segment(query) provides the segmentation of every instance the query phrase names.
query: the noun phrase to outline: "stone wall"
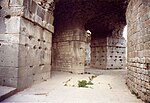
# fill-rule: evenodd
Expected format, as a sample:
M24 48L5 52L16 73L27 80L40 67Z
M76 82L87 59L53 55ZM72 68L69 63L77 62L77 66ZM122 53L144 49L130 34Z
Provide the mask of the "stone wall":
M123 37L121 38L116 38L108 37L107 40L107 67L105 68L110 69L125 69L126 65L126 41Z
M64 32L60 33L54 35L53 40L53 44L52 66L53 70L67 71L75 73L82 73L84 72L85 56L85 48L86 36L86 32L80 29L75 29L71 30L64 30Z
M88 68L90 66L91 56L91 50L90 43L86 43L85 46L85 66Z
M91 42L91 65L90 63L91 67L103 69L106 69L107 63L107 58L106 60L107 56L106 58L107 54L107 46L106 48L107 44L107 39L105 38L100 38L102 39L99 38L97 39L92 39Z
M126 14L127 18L128 32L128 72L127 84L132 93L139 97L143 100L148 102L149 103L150 101L150 4L149 0L130 0L130 2L128 6Z
M126 50L126 42L124 38L119 38L105 37L107 38L103 38L93 39L91 42L91 67L102 69L118 69L125 68L126 62L125 52Z
M35 1L31 0L17 1L19 0L10 0L10 3L6 0L2 0L1 3L2 9L0 10L1 14L1 20L0 27L2 28L0 31L0 39L1 45L0 49L1 53L0 58L1 61L0 66L0 77L1 81L0 85L3 85L15 87L19 89L23 89L28 87L35 83L46 80L50 78L51 64L51 49L53 28L52 24L53 22L52 11L47 11L40 5Z
M0 85L5 85L10 86L17 87L18 69L19 69L18 66L19 44L20 26L20 17L16 15L20 15L22 12L22 7L20 6L16 7L16 6L12 4L12 0L9 3L8 0L1 0L0 3Z

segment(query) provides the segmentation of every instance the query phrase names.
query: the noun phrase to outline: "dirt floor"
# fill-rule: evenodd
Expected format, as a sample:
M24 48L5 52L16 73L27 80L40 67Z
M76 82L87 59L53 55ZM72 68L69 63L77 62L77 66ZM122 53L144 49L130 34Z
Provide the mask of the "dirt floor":
M73 74L64 72L60 72L56 71L52 72L52 78L47 81L34 85L31 87L23 91L18 93L3 101L2 103L52 103L144 103L130 92L127 87L125 77L126 79L126 70L106 70L90 69L86 69L86 74ZM89 81L93 83L93 85L87 85L84 87L78 87L78 81L83 81L81 80L86 80L88 83Z

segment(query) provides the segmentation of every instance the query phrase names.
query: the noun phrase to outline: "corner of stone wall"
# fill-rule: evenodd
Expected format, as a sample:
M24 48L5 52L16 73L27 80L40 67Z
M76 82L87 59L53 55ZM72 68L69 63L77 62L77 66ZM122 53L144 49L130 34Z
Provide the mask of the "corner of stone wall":
M0 7L0 85L8 86L17 88L18 78L18 73L19 67L18 67L19 43L20 27L21 19L20 21L20 16L23 12L22 1L12 0L1 0L0 3L1 4Z
M1 53L0 58L1 63L0 64L0 85L2 85L14 87L20 90L21 90L30 86L35 83L36 83L47 80L50 76L51 70L51 53L52 35L54 32L53 19L54 21L53 12L53 6L51 9L49 8L46 9L42 7L44 6L37 3L41 3L33 0L32 0L1 0L0 3L1 3L0 14L1 14L0 21L0 36L0 49Z
M126 65L126 42L124 38L104 37L106 38L101 38L93 39L91 42L91 67L102 69L124 69Z
M18 82L18 87L19 89L23 89L28 87L35 83L38 83L42 81L45 81L50 78L51 70L51 54L52 40L52 36L54 32L53 20L54 20L53 14L53 10L49 10L50 6L46 8L45 5L50 5L51 2L47 2L41 3L44 1L38 2L35 0L24 0L23 4L24 8L24 11L22 16L21 17L20 33L19 40L19 64L18 77L19 75Z

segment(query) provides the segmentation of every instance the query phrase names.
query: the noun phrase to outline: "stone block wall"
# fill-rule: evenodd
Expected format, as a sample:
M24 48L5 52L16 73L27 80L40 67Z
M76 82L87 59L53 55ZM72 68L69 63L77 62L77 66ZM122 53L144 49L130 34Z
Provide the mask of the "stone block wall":
M126 41L123 37L121 38L116 38L108 37L107 40L107 67L105 68L110 69L125 69L126 65Z
M144 101L150 102L150 4L149 0L131 0L129 3L126 14L127 19L128 31L128 69L128 73L127 84L132 93L139 97Z
M126 62L125 52L126 50L126 42L124 38L118 38L120 39L116 38L108 37L107 38L103 38L95 39L91 41L91 67L102 69L118 69L125 68Z
M63 32L59 34L55 34L53 38L53 52L52 56L53 56L52 62L52 66L53 70L67 71L75 73L82 73L84 72L85 56L85 48L86 36L86 32L82 30L78 29L75 29L71 30L66 30Z
M22 8L23 7L19 6L12 5L13 0L10 0L10 3L9 0L1 0L0 3L0 85L5 85L15 87L17 87L18 79L18 70L19 68L18 66L19 62L18 64L19 57L18 59L19 51L19 44L20 26L20 17L16 15L20 15L22 12Z
M2 15L2 12L4 16L1 16L1 22L0 27L3 27L0 31L1 36L0 37L1 46L0 50L2 54L1 56L0 54L0 61L3 63L0 63L0 73L1 81L0 85L4 85L18 88L19 89L23 89L28 87L35 83L46 80L50 78L51 64L51 51L52 37L53 29L54 29L52 24L53 18L51 12L46 11L44 8L35 1L31 0L17 1L19 0L10 0L10 3L6 0L2 0L1 3L2 8L0 11ZM13 7L14 12L9 8ZM4 8L5 6L6 5L9 7Z
M92 38L91 43L91 62L90 66L95 68L106 69L107 63L107 58L106 60L107 56L106 58L107 54L107 46L106 48L107 43L107 39L106 38L103 38L99 39L95 39L93 40Z

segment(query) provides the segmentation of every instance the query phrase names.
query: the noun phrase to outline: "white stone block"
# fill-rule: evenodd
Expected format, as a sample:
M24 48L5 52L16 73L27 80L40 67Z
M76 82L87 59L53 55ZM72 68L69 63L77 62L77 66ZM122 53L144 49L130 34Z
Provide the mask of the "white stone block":
M20 17L19 17L15 16L17 17L12 17L8 19L5 19L5 23L6 27L5 30L6 28L6 33L11 34L19 34L20 32Z

